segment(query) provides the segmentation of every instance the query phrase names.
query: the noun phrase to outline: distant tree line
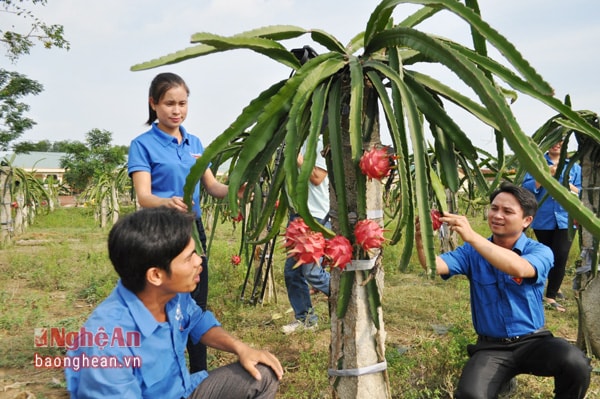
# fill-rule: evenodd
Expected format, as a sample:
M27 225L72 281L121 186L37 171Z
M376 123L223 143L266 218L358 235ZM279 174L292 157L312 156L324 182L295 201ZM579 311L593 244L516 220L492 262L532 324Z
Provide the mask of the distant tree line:
M74 147L76 147L82 143L69 140L65 140L53 142L49 140L41 140L43 141L36 142L28 141L17 143L12 146L14 152L18 154L34 152L67 152Z
M73 192L77 193L81 192L99 180L104 176L112 174L121 167L125 167L126 157L128 150L128 146L112 146L112 132L105 130L93 129L85 134L85 142L70 140L52 142L48 140L44 140L37 142L21 142L13 146L15 153L44 152L55 152L66 153L61 159L60 166L65 169L64 180Z

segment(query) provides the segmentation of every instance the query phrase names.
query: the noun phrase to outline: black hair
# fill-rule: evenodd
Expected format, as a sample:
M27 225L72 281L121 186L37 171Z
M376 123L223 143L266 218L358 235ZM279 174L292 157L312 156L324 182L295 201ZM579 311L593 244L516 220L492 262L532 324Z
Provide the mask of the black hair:
M166 271L169 276L171 272L170 265L173 259L179 255L189 243L191 238L194 219L194 214L181 212L171 208L160 207L143 209L128 215L117 221L109 233L108 242L109 256L115 270L121 279L123 285L134 293L138 293L144 289L146 284L146 272L152 267L157 267Z
M534 194L530 191L520 186L515 185L509 182L502 182L499 188L492 192L490 196L490 203L492 203L496 196L501 193L507 193L511 194L516 198L520 205L523 211L524 217L531 216L535 216L538 208L538 204Z
M149 98L152 98L154 104L158 104L160 100L168 90L174 87L183 86L189 96L190 92L189 88L183 79L177 74L167 72L159 74L152 80L149 90ZM149 103L148 105L149 109L149 117L145 124L150 125L158 118L156 112Z

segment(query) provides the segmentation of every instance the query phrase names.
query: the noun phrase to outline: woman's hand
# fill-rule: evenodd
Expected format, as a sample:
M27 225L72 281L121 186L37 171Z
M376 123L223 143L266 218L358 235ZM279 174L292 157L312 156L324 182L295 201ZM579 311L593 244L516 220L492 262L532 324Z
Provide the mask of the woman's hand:
M173 196L173 197L164 199L166 200L165 206L171 208L178 210L182 212L188 212L188 207L186 203L184 201L182 197Z

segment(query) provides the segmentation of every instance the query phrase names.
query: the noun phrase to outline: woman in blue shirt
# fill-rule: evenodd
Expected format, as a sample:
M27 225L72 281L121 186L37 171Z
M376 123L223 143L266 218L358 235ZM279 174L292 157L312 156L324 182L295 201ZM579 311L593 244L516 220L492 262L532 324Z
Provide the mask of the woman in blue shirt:
M183 199L183 190L187 176L191 168L204 151L202 144L199 138L188 133L182 125L187 116L189 88L181 77L172 73L161 73L154 78L149 88L149 117L146 123L152 127L148 131L135 138L130 145L128 160L128 172L132 179L138 202L144 208L152 208L164 206L184 212L194 211L197 225L204 252L206 252L206 238L201 218L200 199L200 185L196 186L193 196L193 209L189 210ZM209 195L218 198L224 198L228 191L228 186L217 181L211 170L207 169L202 176L201 183ZM200 282L192 295L201 309L206 310L208 287L208 264L205 258ZM206 346L189 347L190 357L190 368L192 372L206 369Z
M567 310L556 300L563 298L560 288L564 279L567 262L572 243L568 235L568 213L555 199L548 195L546 190L527 172L522 186L534 194L539 204L539 208L531 225L537 240L551 248L554 255L554 267L549 271L545 297L545 301L551 308L561 312ZM581 188L581 167L577 164L571 164L567 158L564 167L559 176L559 181L563 183L565 171L570 167L568 180L570 189L573 194L578 195ZM552 146L545 155L551 173L555 176L559 161L563 142L562 140Z

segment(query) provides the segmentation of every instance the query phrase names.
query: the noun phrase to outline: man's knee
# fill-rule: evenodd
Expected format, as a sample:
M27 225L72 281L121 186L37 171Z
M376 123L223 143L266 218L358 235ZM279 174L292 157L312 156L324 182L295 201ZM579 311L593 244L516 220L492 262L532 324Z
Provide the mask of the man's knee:
M261 391L265 393L269 392L273 394L278 390L279 385L279 381L276 375L270 367L260 364L256 366L261 375L261 379L260 383L262 387Z
M578 348L573 345L568 353L564 358L564 368L568 370L568 374L574 378L579 379L585 382L586 380L589 381L591 374L592 368L590 359Z

